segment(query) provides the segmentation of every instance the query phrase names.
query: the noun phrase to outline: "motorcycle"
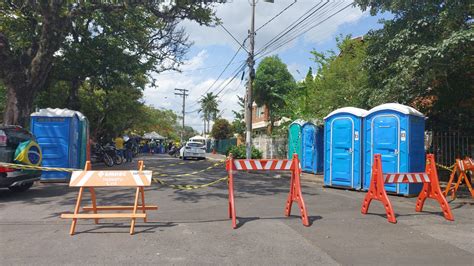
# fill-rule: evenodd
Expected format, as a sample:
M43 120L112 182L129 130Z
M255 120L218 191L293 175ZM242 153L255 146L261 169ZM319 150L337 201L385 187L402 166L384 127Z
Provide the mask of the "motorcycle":
M176 158L180 156L180 152L181 146L179 146L173 145L169 151L168 154L173 157L177 157Z
M118 165L122 164L124 159L120 152L116 149L115 145L111 144L112 143L107 143L104 147L104 149L105 153L112 157L114 164Z
M108 154L107 153L104 148L100 144L96 144L93 148L91 152L90 158L92 163L95 163L104 162L108 167L112 167L114 164L113 158Z

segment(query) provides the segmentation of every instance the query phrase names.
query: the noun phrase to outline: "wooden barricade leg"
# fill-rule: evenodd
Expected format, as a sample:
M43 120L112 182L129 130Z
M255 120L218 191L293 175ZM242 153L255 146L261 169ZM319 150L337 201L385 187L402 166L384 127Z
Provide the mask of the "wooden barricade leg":
M80 187L77 200L74 211L74 214L78 214L80 209L80 204L81 202L84 189L83 187ZM72 221L70 229L70 234L71 236L75 234L74 233L77 221L77 218L73 218Z
M372 167L372 173L370 187L364 199L361 209L361 214L367 214L370 204L372 200L377 200L381 201L384 206L387 216L387 220L392 223L397 223L396 218L390 201L384 187L384 183L381 160L381 155L377 153L374 157L374 161Z
M307 212L302 194L301 188L300 177L301 172L300 171L298 156L297 154L293 155L292 164L293 170L291 171L292 175L290 183L290 190L288 196L287 203L286 201L285 216L289 216L291 213L292 202L296 201L300 209L302 221L303 225L307 226L311 225L309 223Z
M133 209L133 214L136 214L137 212L140 189L138 186L136 189L134 204ZM134 230L136 219L137 218L132 218L130 230L130 235L132 235L134 234Z
M441 207L444 216L446 220L454 221L454 217L452 213L449 205L440 188L438 177L435 164L434 155L429 153L427 156L426 168L425 172L428 174L430 181L429 183L424 183L423 188L418 197L416 205L416 211L421 212L423 208L424 203L427 198L431 198L437 200Z
M228 159L227 160L228 181L228 188L229 192L228 199L228 203L229 207L228 208L229 214L229 218L233 219L232 220L232 227L233 229L237 228L236 219L236 214L234 198L234 193L233 172L233 162L232 155L230 154Z
M142 206L141 204L142 213L146 214L145 195L144 197L144 187L140 187L141 200ZM144 217L144 222L147 222L147 217Z
M97 214L97 210L96 197L95 191L93 187L89 187L89 190L91 194L91 198L93 213ZM97 224L99 223L99 219L94 219L96 225Z
M140 187L141 200L142 206L142 213L145 213L146 215L145 195L144 197L144 187ZM144 166L144 162L141 160L139 161L138 162L138 166L137 164L138 171L143 171ZM147 222L147 217L145 217L144 220L144 222Z

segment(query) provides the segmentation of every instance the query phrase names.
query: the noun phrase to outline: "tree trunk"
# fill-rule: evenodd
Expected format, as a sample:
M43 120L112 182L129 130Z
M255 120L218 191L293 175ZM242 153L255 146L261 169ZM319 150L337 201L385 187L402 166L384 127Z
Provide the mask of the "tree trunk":
M18 87L11 84L6 84L7 90L7 95L3 120L5 124L14 125L20 125L23 127L29 127L29 117L33 110L33 97L34 97L30 91L33 89L24 86L19 85Z
M203 132L204 137L206 134L206 121L207 120L203 119L204 123Z
M80 86L82 85L82 81L79 79L74 79L71 81L71 85L69 93L67 100L67 107L72 110L80 110L79 90Z
M9 124L18 124L24 127L28 126L29 122L29 118L33 107L33 102L38 93L44 86L51 69L54 54L59 48L64 38L64 31L69 23L67 17L61 15L62 1L41 1L40 10L42 16L41 25L41 30L38 36L38 40L33 42L31 47L23 49L20 54L14 53L10 46L7 36L0 32L0 77L7 88L7 97L4 115L4 123Z

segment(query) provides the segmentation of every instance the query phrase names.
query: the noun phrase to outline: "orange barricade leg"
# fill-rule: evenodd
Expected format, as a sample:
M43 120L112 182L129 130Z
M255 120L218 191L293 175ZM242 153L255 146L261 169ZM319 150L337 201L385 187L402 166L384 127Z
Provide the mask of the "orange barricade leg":
M439 203L443 212L444 218L451 221L455 220L450 208L450 207L445 198L440 188L438 177L435 164L434 155L429 153L427 156L426 168L425 172L429 175L430 183L424 183L423 189L418 197L416 207L416 212L421 212L423 208L424 203L427 198L431 198L437 200Z
M451 193L451 197L454 201L455 197L455 193L454 188L451 187L455 177L458 171L458 159L456 159L456 163L453 169L448 182L446 188L444 192L444 196L447 197L448 194L451 189L452 195Z
M229 206L228 208L229 212L229 216L232 220L232 228L237 228L236 219L236 213L234 201L234 197L233 176L233 171L232 167L233 163L232 155L230 154L228 159L227 159L228 181L229 196L228 200Z
M381 201L383 203L387 216L388 221L392 223L397 223L396 218L390 201L384 187L384 182L382 170L381 159L381 155L377 153L374 157L374 161L372 167L372 172L370 188L365 197L362 205L361 212L363 214L367 214L370 204L373 199Z
M286 204L285 215L289 216L291 213L292 202L296 201L300 209L302 221L303 225L307 226L311 225L309 223L307 212L302 194L301 190L300 177L300 172L299 161L296 153L293 157L292 167L293 167L291 179L290 184L290 189L287 200Z

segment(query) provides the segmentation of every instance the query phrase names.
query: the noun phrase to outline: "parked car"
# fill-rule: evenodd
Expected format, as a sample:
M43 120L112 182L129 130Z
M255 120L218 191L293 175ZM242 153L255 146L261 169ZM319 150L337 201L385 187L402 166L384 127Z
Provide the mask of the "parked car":
M191 141L186 143L186 145L181 148L180 152L180 156L184 161L188 158L206 159L205 158L206 151L206 147L203 143L197 142L191 142Z
M0 162L14 163L15 151L20 143L30 140L36 141L35 136L27 130L19 126L0 125ZM20 192L28 190L33 185L35 181L39 180L42 172L38 170L23 170L0 167L0 188L8 188L12 191L16 192Z

